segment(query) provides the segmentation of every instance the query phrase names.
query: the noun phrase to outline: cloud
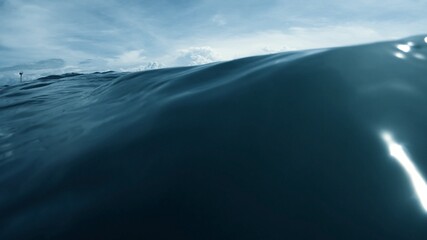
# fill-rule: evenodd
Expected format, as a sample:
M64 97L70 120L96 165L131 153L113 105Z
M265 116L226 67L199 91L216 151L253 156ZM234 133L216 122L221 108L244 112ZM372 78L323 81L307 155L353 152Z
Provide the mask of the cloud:
M9 48L5 46L0 44L0 51L4 51L9 50Z
M180 50L176 59L174 65L181 66L189 66L196 65L205 64L217 61L220 61L221 59L220 55L216 52L210 47L191 47L187 49Z
M202 43L214 49L217 54L221 56L221 60L226 60L255 55L287 51L334 47L380 41L382 40L398 38L400 37L399 33L406 30L399 30L400 28L404 29L404 24L390 26L389 24L377 23L360 22L353 24L337 24L333 26L328 25L322 26L296 26L283 30L270 30L256 31L249 33L244 33L232 36L228 36L218 35L214 37L204 38L193 44L196 45ZM412 26L407 26L408 30Z
M0 66L4 68L34 63L42 59L63 59L66 63L63 67L55 68L54 71L96 71L130 69L144 69L150 66L169 66L203 64L214 61L232 59L246 56L292 50L338 46L398 38L424 33L427 25L427 16L424 12L427 7L427 1L413 0L390 0L386 4L370 0L346 2L338 0L328 0L322 1L308 0L304 2L292 0L247 0L244 5L237 1L222 0L184 1L169 0L147 1L128 1L124 4L118 0L57 1L43 0L0 0Z
M291 50L293 50L286 46L278 47L274 47L266 46L268 47L261 48L261 52L266 53L264 54L269 54L283 52Z
M129 72L144 71L157 69L164 68L167 66L162 63L158 62L147 62L138 66L132 67L125 67L120 69L120 71Z
M32 63L23 64L0 68L0 71L16 71L35 70L54 69L61 68L65 66L65 61L62 59L49 59L45 60L39 61Z
M140 64L144 61L146 61L146 57L143 55L144 51L145 50L139 49L141 50L135 50L127 51L110 60L109 63L112 66L125 66L136 65Z
M223 26L227 24L227 22L224 16L219 14L217 14L213 16L211 20L212 22L218 26Z
M44 76L52 74L60 73L64 73L68 70L63 59L47 59L39 61L32 62L10 66L0 68L0 84L9 84L18 82L19 78L18 72L24 71L23 80L25 81L35 79Z

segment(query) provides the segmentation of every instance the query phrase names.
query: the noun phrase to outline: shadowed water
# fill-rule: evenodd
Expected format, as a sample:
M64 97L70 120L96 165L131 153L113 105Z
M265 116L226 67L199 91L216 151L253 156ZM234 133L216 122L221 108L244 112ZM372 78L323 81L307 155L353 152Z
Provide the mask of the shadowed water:
M127 74L115 72L53 76L17 85L0 87L0 239L425 239L427 235L427 211L422 204L426 195L424 177L427 173L427 40L422 35L397 41L340 48L274 54L193 67L165 69Z

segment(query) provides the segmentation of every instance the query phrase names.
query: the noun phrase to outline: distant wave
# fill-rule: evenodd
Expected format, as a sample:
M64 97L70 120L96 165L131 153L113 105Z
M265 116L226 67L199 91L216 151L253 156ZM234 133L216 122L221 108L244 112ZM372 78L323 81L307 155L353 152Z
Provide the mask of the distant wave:
M273 54L191 67L173 68L131 73L107 72L103 73L56 75L16 85L0 87L0 239L426 239L427 211L421 207L423 186L413 189L412 184L427 174L427 39L422 35L400 40L347 47ZM404 156L406 162L398 165L399 156ZM416 179L410 175L416 170Z

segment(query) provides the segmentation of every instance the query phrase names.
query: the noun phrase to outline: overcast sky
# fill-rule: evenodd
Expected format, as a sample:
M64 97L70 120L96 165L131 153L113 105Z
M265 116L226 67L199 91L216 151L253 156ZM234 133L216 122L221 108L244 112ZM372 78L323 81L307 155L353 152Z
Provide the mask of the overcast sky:
M357 1L329 0L153 0L69 0L65 1L43 0L0 0L0 72L15 72L19 69L28 72L46 71L50 73L76 71L133 70L170 66L200 64L220 60L232 59L245 56L282 51L338 46L399 38L427 33L427 0L361 0Z

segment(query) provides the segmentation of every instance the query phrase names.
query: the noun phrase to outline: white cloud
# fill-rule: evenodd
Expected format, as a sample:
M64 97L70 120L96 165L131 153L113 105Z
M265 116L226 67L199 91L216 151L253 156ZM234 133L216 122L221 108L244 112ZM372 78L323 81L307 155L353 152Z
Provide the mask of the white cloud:
M238 58L247 56L285 51L348 45L398 38L425 33L427 18L423 11L427 5L427 1L411 0L392 0L386 5L370 0L344 3L337 0L327 0L320 2L310 0L306 3L285 0L257 1L246 4L223 0L187 1L183 5L171 0L152 2L132 1L126 4L116 0L88 0L84 2L78 1L20 0L0 1L0 67L20 65L45 59L63 59L68 64L60 70L67 71L96 71L151 68L153 61L162 66L193 65ZM81 63L88 58L93 60Z
M16 83L19 79L19 75L18 73L22 71L24 73L23 77L23 81L35 79L40 77L47 73L51 73L53 74L58 72L62 72L65 66L65 61L62 59L47 59L42 61L23 63L25 64L20 64L12 66L2 67L0 69L0 84L7 84Z
M283 52L291 50L293 50L286 46L280 47L275 47L267 46L263 48L262 47L261 51L266 54L270 54L275 53Z
M211 20L214 23L219 26L223 26L227 24L227 22L224 16L220 14L217 14L213 16Z
M124 67L120 68L120 71L129 72L144 71L158 69L166 67L165 65L159 62L147 62L140 65L132 67Z
M350 45L373 42L392 39L396 37L399 26L379 25L364 23L346 24L330 26L314 27L293 27L286 30L271 30L261 31L225 37L221 36L214 38L208 38L202 39L192 44L196 45L202 42L207 45L212 47L222 60L226 60L255 55L286 51L325 48Z
M221 56L213 49L210 47L203 46L205 47L192 47L185 49L183 49L178 51L178 55L174 62L174 65L179 66L187 66L205 64L222 60Z
M9 67L2 67L1 66L0 71L15 71L34 70L55 69L64 67L66 62L62 59L48 59L46 60L45 60L29 63L11 66Z
M140 64L145 61L146 61L146 57L143 54L144 50L132 50L123 53L114 58L109 60L109 64L112 66L123 66L136 65Z

